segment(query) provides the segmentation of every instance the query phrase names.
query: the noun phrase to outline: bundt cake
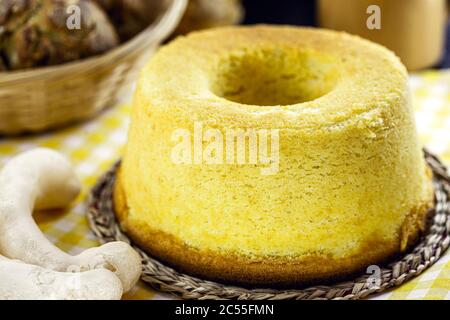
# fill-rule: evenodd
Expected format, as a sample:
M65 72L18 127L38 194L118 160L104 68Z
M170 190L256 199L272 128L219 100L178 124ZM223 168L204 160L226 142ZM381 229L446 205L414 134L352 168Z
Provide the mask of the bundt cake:
M133 240L155 257L179 270L208 279L244 285L271 286L293 286L332 280L365 270L367 266L380 263L406 250L417 239L424 227L427 213L433 204L431 174L424 161L414 122L405 68L393 53L381 46L348 34L309 28L254 26L250 27L229 27L194 33L176 40L161 49L143 70L135 93L129 138L114 190L115 210L121 225Z

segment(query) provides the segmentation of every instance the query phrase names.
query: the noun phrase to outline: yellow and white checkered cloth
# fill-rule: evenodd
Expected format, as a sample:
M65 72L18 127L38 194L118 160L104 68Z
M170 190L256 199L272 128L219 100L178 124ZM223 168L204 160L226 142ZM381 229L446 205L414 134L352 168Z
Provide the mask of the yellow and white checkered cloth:
M35 136L29 136L17 138L3 138L0 142L0 164L16 153L39 146L52 148L65 154L73 161L78 175L81 179L84 187L73 208L67 211L50 215L36 214L36 218L41 228L52 242L64 250L73 254L77 253L84 249L98 245L89 229L85 216L85 199L91 188L102 174L109 169L112 164L119 159L126 141L127 130L130 108L127 104L108 110L92 121L56 132ZM438 72L431 71L411 76L410 81L414 96L414 103L419 132L423 142L432 152L440 156L446 164L450 166L450 70ZM373 299L450 299L450 251L431 268L419 277L389 292L379 295ZM126 299L166 299L171 297L154 291L141 283L130 293L125 296Z

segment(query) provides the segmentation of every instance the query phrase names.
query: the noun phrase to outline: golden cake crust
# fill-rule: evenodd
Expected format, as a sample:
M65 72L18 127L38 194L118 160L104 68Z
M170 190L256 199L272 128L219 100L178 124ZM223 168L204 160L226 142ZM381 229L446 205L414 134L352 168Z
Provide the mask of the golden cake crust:
M135 92L129 136L114 197L119 220L131 237L151 254L180 270L210 279L250 285L290 286L342 277L364 269L367 265L379 263L405 250L416 238L424 226L424 218L433 198L432 186L416 131L408 84L407 72L397 57L385 48L357 37L332 31L289 27L258 26L214 29L179 38L159 50L143 70ZM238 130L248 133L249 139L237 137ZM236 157L239 143L245 152ZM271 139L263 138L270 131Z
M364 272L368 266L386 263L401 252L406 250L417 241L421 233L425 228L426 220L433 203L425 203L412 210L402 229L401 233L397 242L385 241L374 234L373 238L360 247L357 254L344 258L336 259L332 257L312 254L307 257L289 259L285 257L252 258L230 253L225 255L209 251L201 251L187 245L175 237L164 232L154 230L146 223L135 221L129 218L127 202L121 184L119 169L114 187L113 208L122 228L132 240L152 256L183 272L209 280L246 286L268 286L276 288L283 288L330 282L344 279L359 272Z

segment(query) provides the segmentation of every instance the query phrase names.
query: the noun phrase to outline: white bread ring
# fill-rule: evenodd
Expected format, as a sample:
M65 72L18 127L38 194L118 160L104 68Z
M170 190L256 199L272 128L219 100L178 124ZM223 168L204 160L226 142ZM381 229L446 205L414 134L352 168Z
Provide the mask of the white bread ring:
M122 286L120 281L116 275L110 271L105 269L100 269L79 273L59 272L42 268L38 266L26 264L20 261L7 259L7 258L0 256L0 300L47 300L51 299L60 300L120 300L122 293Z
M138 280L141 273L141 261L139 256L126 242L113 242L94 248L89 249L78 255L72 256L62 251L51 243L42 233L33 219L32 214L33 210L55 209L67 206L78 194L80 190L80 183L76 176L73 168L67 159L57 152L48 149L38 148L21 154L10 160L0 172L0 253L10 258L58 271L66 271L70 268L78 267L80 271L92 270L101 267L113 271L120 279L125 292L131 289Z

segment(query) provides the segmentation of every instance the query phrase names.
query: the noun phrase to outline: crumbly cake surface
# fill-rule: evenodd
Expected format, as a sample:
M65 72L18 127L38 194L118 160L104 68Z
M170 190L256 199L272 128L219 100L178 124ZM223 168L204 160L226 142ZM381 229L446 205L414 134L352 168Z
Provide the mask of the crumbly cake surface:
M258 26L223 28L200 32L179 38L159 50L142 72L135 95L128 142L121 167L115 197L119 220L134 239L154 255L184 270L211 278L248 283L300 283L352 273L368 264L374 264L406 249L423 227L423 219L433 200L432 185L417 136L407 83L407 72L396 56L385 48L354 36L331 31L304 28ZM181 130L194 133L199 123L205 131L212 129L224 135L229 129L279 130L279 163L275 173L267 175L260 173L268 164L228 163L175 163L171 157L175 145L174 132ZM201 142L204 151L209 145L204 138Z

